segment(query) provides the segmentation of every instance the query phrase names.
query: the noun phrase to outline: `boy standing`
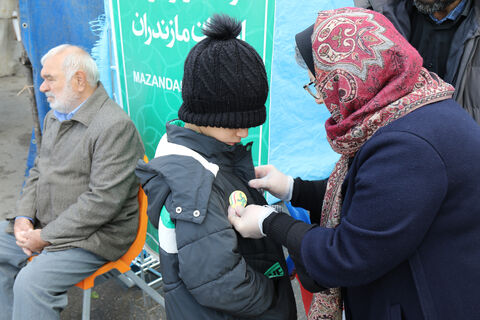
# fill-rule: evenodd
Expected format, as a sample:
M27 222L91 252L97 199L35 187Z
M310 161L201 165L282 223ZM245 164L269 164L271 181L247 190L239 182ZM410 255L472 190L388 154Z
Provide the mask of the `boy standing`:
M180 120L168 122L165 136L160 141L155 158L148 164L140 163L136 170L149 199L149 217L159 229L160 255L165 294L167 319L296 319L296 306L281 246L266 238L256 240L244 238L234 231L226 216L230 195L235 191L242 191L246 196L248 204L267 204L259 192L249 187L247 182L255 176L251 153L251 143L244 146L238 142L248 136L248 128L263 124L266 117L265 103L268 93L268 83L264 64L255 49L237 37L241 30L241 24L228 16L214 15L204 32L207 37L192 48L186 60L182 88L183 103L178 113Z

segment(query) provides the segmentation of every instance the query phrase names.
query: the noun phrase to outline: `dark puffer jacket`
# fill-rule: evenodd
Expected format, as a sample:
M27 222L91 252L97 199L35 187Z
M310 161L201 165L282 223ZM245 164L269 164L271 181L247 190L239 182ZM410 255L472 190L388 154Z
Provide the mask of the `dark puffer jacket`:
M161 268L164 282L166 309L168 319L241 319L245 318L266 319L296 319L296 306L281 246L266 238L257 240L243 238L234 231L227 218L228 198L232 191L241 190L247 195L248 204L266 204L260 193L248 187L247 181L255 175L249 145L229 146L212 138L182 127L182 122L167 123L167 132L160 142L156 157L147 164L139 162L137 173L149 200L148 213L151 221L159 230Z
M447 66L446 74L444 80L454 85L455 87L454 99L466 110L470 113L476 122L480 124L480 92L479 88L480 78L480 0L470 0L465 9L466 17L460 25L452 40ZM385 15L406 39L410 39L411 31L411 14L415 9L411 0L354 0L355 6L372 9Z

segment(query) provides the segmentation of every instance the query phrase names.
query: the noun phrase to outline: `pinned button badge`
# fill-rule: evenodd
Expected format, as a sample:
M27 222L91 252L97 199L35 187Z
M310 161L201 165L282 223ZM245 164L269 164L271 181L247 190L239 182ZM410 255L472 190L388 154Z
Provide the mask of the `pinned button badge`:
M247 198L244 192L243 192L239 190L235 190L237 191L233 191L229 197L229 202L231 207L235 209L238 207L245 207L247 203Z

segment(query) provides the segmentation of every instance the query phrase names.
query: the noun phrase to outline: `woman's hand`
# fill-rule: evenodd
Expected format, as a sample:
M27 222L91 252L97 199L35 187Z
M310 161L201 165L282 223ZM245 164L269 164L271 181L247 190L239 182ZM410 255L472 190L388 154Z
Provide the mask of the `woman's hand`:
M259 239L265 236L263 232L263 222L275 209L271 207L267 206L252 205L248 205L246 208L240 207L233 208L229 205L228 212L228 218L230 222L233 226L243 237L248 238Z
M293 178L284 174L277 169L272 165L265 165L263 166L259 166L255 168L255 172L256 178L249 181L249 186L253 188L265 190L267 191L277 198L286 201L290 201L292 196L293 184Z

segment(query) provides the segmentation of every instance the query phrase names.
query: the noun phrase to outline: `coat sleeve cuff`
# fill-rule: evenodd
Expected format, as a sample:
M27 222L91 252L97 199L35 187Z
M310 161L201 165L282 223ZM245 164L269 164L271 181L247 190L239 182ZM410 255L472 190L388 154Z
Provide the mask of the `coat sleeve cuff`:
M264 233L278 243L280 243L287 248L291 257L294 262L297 274L303 287L312 292L316 292L324 290L325 288L317 283L309 274L303 265L303 262L301 256L301 246L303 238L308 231L316 227L316 225L307 224L301 221L297 220L286 214L275 212L264 220L263 227Z
M314 228L314 225L310 225L298 220L296 220L287 214L283 213L274 212L263 221L263 231L266 236L283 245L291 252L298 256L301 254L301 244L303 237L310 229Z
M50 243L51 244L55 244L55 237L52 233L51 226L47 225L41 230L40 236L42 239L43 240Z

